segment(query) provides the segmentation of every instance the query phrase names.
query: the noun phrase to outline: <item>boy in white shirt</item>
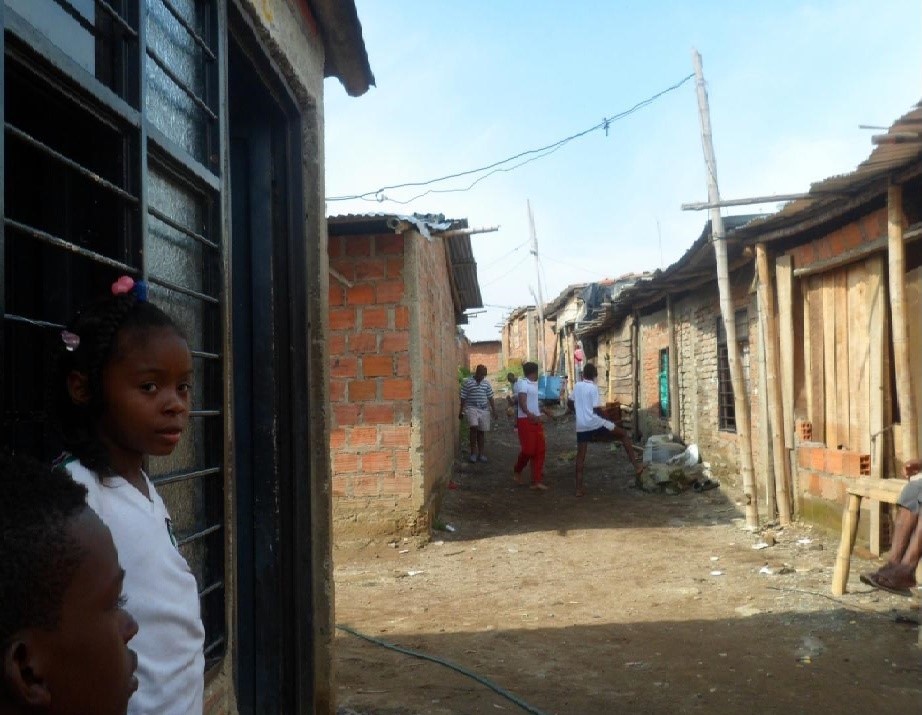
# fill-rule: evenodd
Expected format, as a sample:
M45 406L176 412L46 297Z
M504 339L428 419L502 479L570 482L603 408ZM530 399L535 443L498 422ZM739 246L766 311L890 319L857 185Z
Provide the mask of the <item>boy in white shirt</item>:
M520 452L513 470L516 483L524 484L522 473L526 465L531 462L532 490L544 491L548 488L543 482L543 468L546 452L546 445L543 424L544 415L540 406L537 381L539 368L535 362L526 362L523 366L524 376L516 384L518 427L518 436L520 443Z
M591 363L583 368L582 379L577 382L573 390L573 399L576 417L577 444L576 469L576 495L582 497L585 493L583 482L583 473L586 454L589 442L594 441L611 441L612 437L619 439L634 467L638 478L645 468L637 458L628 432L602 416L600 393L595 383L597 368Z

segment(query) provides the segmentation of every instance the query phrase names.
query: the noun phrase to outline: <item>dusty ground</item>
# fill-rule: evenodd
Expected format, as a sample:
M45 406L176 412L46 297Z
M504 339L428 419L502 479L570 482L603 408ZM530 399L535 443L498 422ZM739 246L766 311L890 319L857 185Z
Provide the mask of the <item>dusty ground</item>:
M576 499L572 489L573 422L563 420L548 427L549 455L546 472L551 491L541 494L514 486L510 474L518 443L508 425L488 436L489 465L457 464L458 490L448 491L440 521L456 528L456 532L434 532L431 542L340 544L336 549L336 620L364 633L452 661L508 689L540 713L587 715L611 713L922 713L922 651L916 645L916 627L899 622L899 615L913 615L911 600L876 592L858 583L858 573L871 564L854 557L848 595L838 599L829 595L836 543L803 526L773 531L779 543L761 551L752 548L763 536L745 531L740 509L724 489L673 496L645 494L633 488L632 470L622 455L601 444L591 445L586 476L589 495ZM370 715L510 713L529 712L471 679L436 664L404 655L338 632L336 672L340 712ZM790 573L759 574L763 566Z

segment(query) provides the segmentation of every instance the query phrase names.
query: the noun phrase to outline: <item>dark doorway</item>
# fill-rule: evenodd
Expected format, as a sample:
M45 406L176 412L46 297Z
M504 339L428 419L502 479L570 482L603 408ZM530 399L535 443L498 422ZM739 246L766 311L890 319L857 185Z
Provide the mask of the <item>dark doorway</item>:
M305 355L290 348L306 338L303 291L296 278L303 275L303 221L299 221L300 171L299 119L294 106L242 18L231 11L228 51L228 87L231 184L232 288L235 424L235 463L237 503L237 573L238 583L236 680L239 713L298 713L309 703L312 665L309 658L310 624L305 622L311 600L309 589L310 548L309 507L295 479L309 481L308 465L300 459L301 448L294 437L307 435L300 426L308 415Z

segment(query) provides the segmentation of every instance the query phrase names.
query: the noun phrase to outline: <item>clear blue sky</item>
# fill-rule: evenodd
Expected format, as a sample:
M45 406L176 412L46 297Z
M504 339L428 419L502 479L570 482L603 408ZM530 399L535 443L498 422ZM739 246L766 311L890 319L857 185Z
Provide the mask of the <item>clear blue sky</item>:
M481 166L584 130L691 74L691 48L701 51L709 93L720 189L723 198L804 191L812 181L849 171L869 155L873 131L858 129L859 124L888 125L922 98L922 8L917 0L841 0L745 2L707 0L530 2L508 0L356 0L376 86L361 98L349 98L335 80L325 81L326 196L352 195L403 182L423 180ZM545 298L550 300L569 284L664 267L677 259L701 232L706 213L680 211L680 204L707 198L694 85L692 81L611 127L608 137L597 131L515 171L491 176L468 192L430 195L406 205L370 201L328 202L327 213L438 213L469 220L472 226L501 225L501 231L472 237L483 298L487 305L511 307L533 303L529 290L536 286L535 267L523 244L528 238L526 200L530 198L536 222ZM493 306L465 327L472 340L495 339L506 308ZM420 189L388 190L386 196L405 201ZM735 212L773 211L778 207L766 205ZM466 186L464 178L435 188Z

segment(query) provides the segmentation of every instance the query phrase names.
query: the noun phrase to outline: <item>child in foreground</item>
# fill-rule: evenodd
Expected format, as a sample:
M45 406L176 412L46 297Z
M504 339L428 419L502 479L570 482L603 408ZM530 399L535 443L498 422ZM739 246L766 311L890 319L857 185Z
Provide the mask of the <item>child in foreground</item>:
M643 465L637 458L628 432L602 416L601 411L601 400L598 388L595 383L597 372L595 365L588 363L583 370L582 379L574 386L573 397L576 417L577 447L575 480L576 484L576 496L584 496L583 473L588 444L593 441L608 441L615 437L621 442L638 478L643 471Z
M129 698L138 685L134 673L138 658L127 646L138 631L138 624L123 607L122 586L123 574L109 530L86 504L86 490L63 473L31 460L0 454L0 595L0 645L2 649L2 679L0 683L0 714L41 713L56 715L125 715Z
M112 294L85 308L63 332L52 397L66 450L61 462L76 482L87 488L89 505L109 528L126 571L124 590L141 630L134 644L138 657L138 690L128 705L132 715L200 715L203 707L204 671L203 630L196 580L177 547L169 512L142 467L147 455L166 456L173 452L188 422L193 362L186 340L171 318L146 300L146 286L125 276L112 285Z

